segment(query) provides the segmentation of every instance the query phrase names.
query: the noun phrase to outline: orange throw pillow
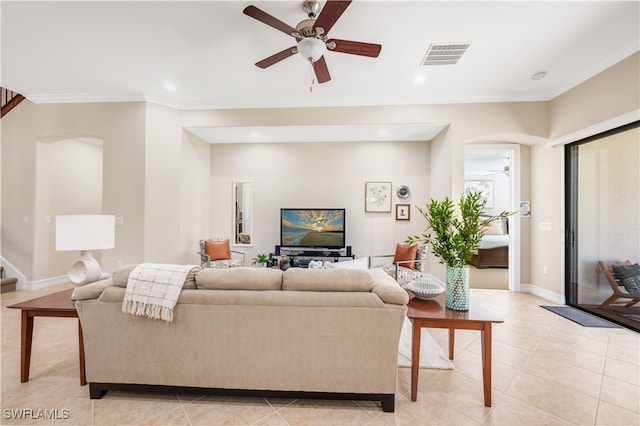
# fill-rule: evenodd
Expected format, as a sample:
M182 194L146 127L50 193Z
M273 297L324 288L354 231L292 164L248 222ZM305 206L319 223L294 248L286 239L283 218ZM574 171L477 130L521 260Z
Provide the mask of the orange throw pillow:
M416 257L418 249L418 244L409 245L400 243L398 243L396 247L393 263L395 264L399 261L411 261L416 260ZM404 263L400 265L411 269L415 269L415 262L410 263Z
M210 256L210 260L222 260L231 259L230 247L228 238L225 240L205 240L205 250L207 255Z

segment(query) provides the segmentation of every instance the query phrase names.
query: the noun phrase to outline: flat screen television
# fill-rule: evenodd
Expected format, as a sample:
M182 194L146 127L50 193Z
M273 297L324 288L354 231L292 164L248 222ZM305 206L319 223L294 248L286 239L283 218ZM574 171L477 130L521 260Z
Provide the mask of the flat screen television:
M316 250L326 249L331 250L339 250L345 248L345 208L339 208L331 209L309 208L281 208L280 221L280 246L285 249Z

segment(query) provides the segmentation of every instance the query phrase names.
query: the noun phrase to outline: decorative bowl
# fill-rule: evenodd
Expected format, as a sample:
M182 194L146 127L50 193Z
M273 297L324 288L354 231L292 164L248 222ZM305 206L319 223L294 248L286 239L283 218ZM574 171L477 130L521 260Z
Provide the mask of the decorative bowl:
M445 286L438 280L434 276L429 276L423 278L411 281L407 284L407 288L417 297L421 299L432 299L445 292Z

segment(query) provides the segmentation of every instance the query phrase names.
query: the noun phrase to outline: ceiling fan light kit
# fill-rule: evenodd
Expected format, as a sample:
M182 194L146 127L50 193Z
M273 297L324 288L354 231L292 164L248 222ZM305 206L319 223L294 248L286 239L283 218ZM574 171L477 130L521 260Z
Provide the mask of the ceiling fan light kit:
M320 1L308 0L301 5L308 18L300 22L294 28L253 5L248 6L244 9L243 13L294 38L297 46L287 48L254 64L261 68L267 68L297 53L301 54L308 62L312 63L314 72L319 83L324 83L331 80L324 56L327 50L342 53L371 57L375 58L379 55L382 45L346 40L328 39L328 33L353 0L327 0L321 11Z
M321 40L317 38L311 37L306 37L301 39L298 43L297 47L298 51L307 61L314 62L318 61L322 57L326 51L326 47L325 43Z

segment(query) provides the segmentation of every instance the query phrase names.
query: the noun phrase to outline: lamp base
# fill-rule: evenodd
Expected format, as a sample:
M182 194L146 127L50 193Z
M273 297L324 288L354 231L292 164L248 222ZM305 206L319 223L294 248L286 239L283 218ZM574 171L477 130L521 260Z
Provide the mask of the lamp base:
M68 279L76 286L80 286L97 281L101 278L101 268L98 262L92 255L90 251L81 251L81 257L71 265L68 271Z

